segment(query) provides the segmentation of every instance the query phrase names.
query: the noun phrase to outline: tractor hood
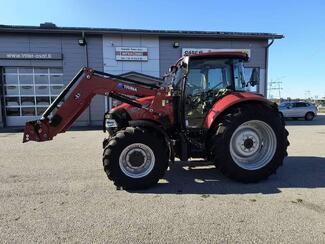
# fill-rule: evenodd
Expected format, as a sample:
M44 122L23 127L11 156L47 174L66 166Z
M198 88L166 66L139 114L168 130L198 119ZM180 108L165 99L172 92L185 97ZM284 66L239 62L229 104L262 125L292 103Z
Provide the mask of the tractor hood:
M131 100L136 104L128 103L123 103L120 105L113 108L109 113L111 118L115 119L119 123L124 124L124 122L132 120L138 120L155 121L159 123L161 116L166 116L165 119L167 119L171 125L174 123L173 112L173 104L166 102L166 104L160 100L159 94L158 96L149 96L143 97L135 100ZM159 106L162 102L165 105ZM159 100L158 104L155 103Z
M134 101L140 104L145 107L149 106L153 100L154 98L154 96L149 96L141 98L134 100ZM117 110L122 109L127 110L125 111L131 110L136 107L126 103L123 103L119 105L111 109L113 110L109 111L112 113ZM136 108L139 109L141 108Z

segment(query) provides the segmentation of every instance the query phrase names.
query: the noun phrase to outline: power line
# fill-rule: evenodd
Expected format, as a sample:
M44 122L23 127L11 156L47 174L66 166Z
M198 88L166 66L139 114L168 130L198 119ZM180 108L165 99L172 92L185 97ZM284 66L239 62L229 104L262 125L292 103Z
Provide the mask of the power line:
M305 97L306 99L310 99L311 97L311 91L310 90L306 90L305 93Z
M279 80L275 81L271 80L268 84L268 97L270 98L274 98L274 93L276 94L277 98L281 99L281 91L283 90L282 86L283 82L281 81L277 81Z

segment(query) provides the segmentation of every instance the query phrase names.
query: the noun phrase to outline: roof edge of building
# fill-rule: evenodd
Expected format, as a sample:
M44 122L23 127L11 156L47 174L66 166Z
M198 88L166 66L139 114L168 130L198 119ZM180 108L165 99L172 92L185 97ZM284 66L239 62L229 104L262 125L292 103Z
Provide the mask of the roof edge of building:
M158 30L136 29L109 28L101 28L79 27L58 27L53 24L49 26L42 26L42 24L39 26L34 26L12 25L0 25L0 32L39 33L56 33L75 34L83 32L86 34L98 34L102 35L109 34L135 34L150 35L167 36L180 37L184 36L191 37L210 37L228 39L238 38L249 39L281 39L285 37L280 34L271 33L251 32L240 32L218 31L195 31L173 30Z

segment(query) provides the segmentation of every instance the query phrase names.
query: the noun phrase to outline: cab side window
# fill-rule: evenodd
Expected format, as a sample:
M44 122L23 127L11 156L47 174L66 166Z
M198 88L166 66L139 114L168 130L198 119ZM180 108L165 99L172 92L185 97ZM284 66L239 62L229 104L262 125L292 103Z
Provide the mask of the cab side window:
M231 83L226 79L228 78L226 75L226 69L224 68L216 68L214 69L210 69L208 73L208 89L220 89L227 86L227 83Z
M198 60L194 60L190 62L189 67L189 71L187 76L186 95L194 95L201 94L207 91L211 91L213 90L217 91L222 88L224 88L231 84L231 65L225 60L219 60L202 59Z

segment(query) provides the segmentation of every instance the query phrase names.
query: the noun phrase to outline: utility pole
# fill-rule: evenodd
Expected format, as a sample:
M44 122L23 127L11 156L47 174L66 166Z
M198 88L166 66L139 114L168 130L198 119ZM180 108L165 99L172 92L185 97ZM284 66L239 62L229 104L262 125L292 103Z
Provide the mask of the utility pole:
M279 97L277 98L281 99L281 91L283 90L282 85L283 82L278 80L274 81L272 79L269 83L268 90L268 97L274 97L274 93L276 94L275 97Z
M308 99L306 100L311 99L311 91L310 90L306 90L305 93L305 98Z

